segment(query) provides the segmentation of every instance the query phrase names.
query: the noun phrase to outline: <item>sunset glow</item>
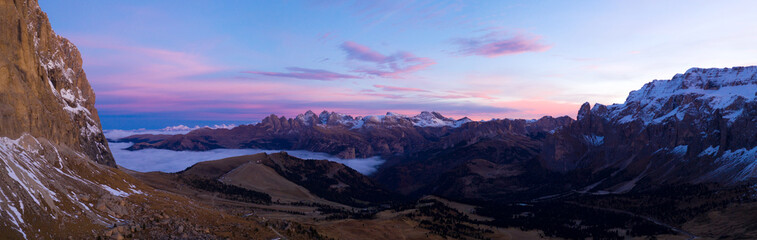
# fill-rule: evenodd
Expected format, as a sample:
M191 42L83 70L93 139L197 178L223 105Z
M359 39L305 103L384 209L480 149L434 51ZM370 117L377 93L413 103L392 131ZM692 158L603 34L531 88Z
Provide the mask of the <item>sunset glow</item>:
M498 118L539 118L545 115L574 117L581 102L622 103L629 92L654 79L667 79L691 67L724 67L756 64L757 16L753 12L755 2L722 4L714 1L650 1L648 5L634 1L489 1L485 2L445 1L242 1L222 5L205 1L40 1L57 33L70 39L82 52L85 70L97 96L97 106L104 128L157 128L170 125L256 122L271 114L293 117L308 110L319 112L325 110L355 115L372 115L393 112L411 115L426 110L457 118L467 116L475 120Z

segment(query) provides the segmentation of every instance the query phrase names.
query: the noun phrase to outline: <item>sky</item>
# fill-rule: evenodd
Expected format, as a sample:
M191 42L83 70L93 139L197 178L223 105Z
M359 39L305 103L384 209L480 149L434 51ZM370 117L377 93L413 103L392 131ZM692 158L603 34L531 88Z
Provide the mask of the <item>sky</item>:
M41 8L47 13L54 30L74 43L82 53L85 72L96 94L96 105L104 129L160 128L176 125L242 124L255 122L271 114L293 117L308 110L327 110L359 116L384 114L390 112L413 115L425 110L439 112L449 117L482 120L494 118L539 118L545 115L574 117L582 102L610 104L623 102L629 92L654 79L667 79L692 67L724 67L757 65L757 14L755 1L320 1L99 1L95 0L67 1L40 0Z

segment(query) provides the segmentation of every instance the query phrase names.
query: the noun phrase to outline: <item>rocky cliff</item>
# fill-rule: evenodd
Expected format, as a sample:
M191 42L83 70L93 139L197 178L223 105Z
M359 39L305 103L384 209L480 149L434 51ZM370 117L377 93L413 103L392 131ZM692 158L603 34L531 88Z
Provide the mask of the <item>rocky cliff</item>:
M163 239L184 234L184 238L203 239L227 238L222 233L232 231L247 239L254 237L272 239L275 235L253 220L243 219L199 206L187 199L155 190L117 168L102 132L95 105L95 96L82 69L82 59L76 47L67 40L53 33L46 15L35 0L0 0L0 239L100 239L106 236L121 240L125 236L150 239ZM183 206L180 210L171 211L176 206Z
M584 169L590 169L594 172L611 169L612 174L600 182L590 185L586 190L617 192L626 192L636 187L642 189L646 186L683 183L717 182L730 184L750 179L757 176L757 105L757 67L736 67L720 69L707 69L693 68L682 74L677 74L670 80L655 80L630 93L625 103L606 106L596 103L592 108L588 102L579 109L577 121L549 136L545 142L542 164L549 169L562 172Z
M47 139L56 144L65 145L86 155L93 160L104 165L115 167L115 163L109 151L105 138L102 133L95 105L95 95L82 68L82 60L78 49L66 39L58 35L52 30L46 14L39 8L37 1L19 0L5 0L0 3L0 23L3 27L0 33L0 136L16 139L24 134Z

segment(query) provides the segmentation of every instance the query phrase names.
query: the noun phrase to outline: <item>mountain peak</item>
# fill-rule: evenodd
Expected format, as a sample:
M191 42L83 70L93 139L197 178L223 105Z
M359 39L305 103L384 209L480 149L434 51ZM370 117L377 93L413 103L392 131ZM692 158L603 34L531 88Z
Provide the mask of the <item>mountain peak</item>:
M586 103L583 103L578 112L577 119L578 120L580 120L584 118L590 114L591 108L591 106L589 102L584 102Z
M655 80L646 84L641 89L630 92L624 104L617 104L609 106L606 116L614 121L625 123L640 120L645 124L661 123L673 117L682 120L685 115L709 114L717 110L722 111L724 118L733 119L741 115L740 111L745 103L757 101L757 65L748 67L718 68L692 68L682 74L676 74L671 80Z

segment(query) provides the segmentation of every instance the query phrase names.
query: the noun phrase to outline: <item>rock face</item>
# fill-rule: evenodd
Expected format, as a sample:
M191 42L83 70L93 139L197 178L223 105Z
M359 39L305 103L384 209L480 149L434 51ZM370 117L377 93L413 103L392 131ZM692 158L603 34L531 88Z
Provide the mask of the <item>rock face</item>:
M634 188L641 189L655 185L708 182L735 183L757 176L757 87L757 67L736 67L721 69L708 69L692 68L685 73L676 75L670 80L655 80L630 93L625 103L606 106L597 103L591 109L588 103L584 104L579 112L577 121L547 137L542 154L542 165L551 170L561 172L590 169L594 172L610 169L612 174L603 178L602 182L585 189L589 191L626 192Z
M0 99L0 184L0 225L3 238L19 239L23 238L36 239L92 236L93 231L118 221L135 208L125 206L124 197L145 191L126 174L117 170L100 127L99 120L94 105L94 94L82 70L82 60L76 47L52 31L45 13L40 10L37 1L12 1L0 1Z
M41 11L36 0L5 0L0 3L0 24L2 28L0 35L0 136L16 139L26 134L47 139L56 144L65 145L79 152L83 153L96 162L115 167L115 163L109 151L105 137L102 133L95 105L95 95L82 68L82 60L77 48L66 39L55 34L52 29L45 13Z
M95 107L95 96L82 69L82 60L76 47L52 31L45 13L41 11L36 0L0 0L0 239L93 239L114 238L166 239L180 235L184 239L223 239L222 232L234 231L249 240L252 236L269 240L276 235L255 221L226 215L178 196L155 190L117 168L102 132ZM151 217L160 214L160 219Z

